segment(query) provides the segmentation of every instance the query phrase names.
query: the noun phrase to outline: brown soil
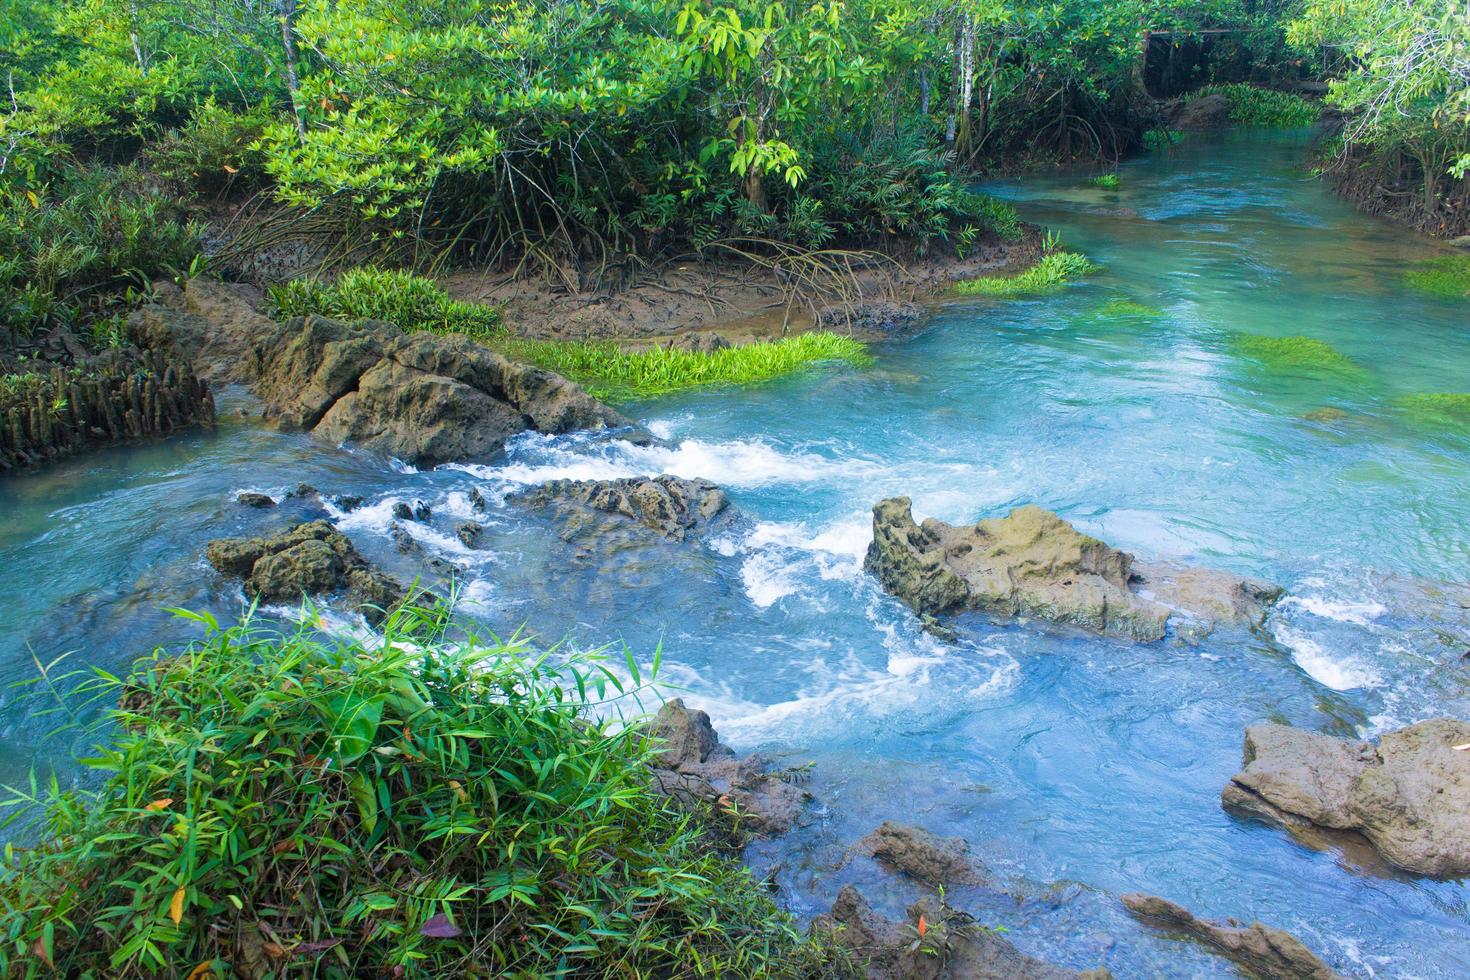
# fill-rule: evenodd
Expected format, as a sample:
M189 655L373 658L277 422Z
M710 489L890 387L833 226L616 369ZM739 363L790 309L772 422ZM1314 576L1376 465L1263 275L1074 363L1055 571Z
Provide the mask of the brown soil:
M632 285L576 290L563 285L476 270L458 270L441 282L457 298L495 304L503 309L506 326L518 336L537 339L613 340L634 347L671 342L685 334L717 333L733 343L810 330L822 316L824 324L846 321L841 311L884 300L921 301L935 299L959 280L999 274L1033 263L1040 253L1040 231L1028 226L1025 236L1013 243L994 238L980 241L966 258L937 254L900 260L865 252L844 287L815 290L791 287L770 270L738 259L673 262L642 271Z

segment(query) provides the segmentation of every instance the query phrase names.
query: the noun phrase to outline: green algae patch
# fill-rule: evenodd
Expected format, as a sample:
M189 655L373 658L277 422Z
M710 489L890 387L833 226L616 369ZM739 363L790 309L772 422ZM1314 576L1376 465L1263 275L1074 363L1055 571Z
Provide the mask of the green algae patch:
M1470 424L1470 393L1421 393L1401 397L1397 401L1398 406L1414 421L1432 425L1462 428Z
M955 290L960 295L1011 297L1050 292L1075 279L1097 272L1100 268L1081 254L1069 252L1054 252L1042 257L1035 265L1016 275L980 278L963 281L956 285Z
M1094 311L1094 315L1101 318L1114 319L1128 319L1149 320L1160 319L1165 315L1163 310L1130 300L1124 299L1113 299L1102 304Z
M1232 336L1231 345L1236 355L1256 361L1265 369L1278 372L1328 374L1358 378L1367 377L1367 370L1325 342L1305 336L1272 337L1252 334L1239 333Z
M1451 299L1470 299L1470 255L1456 255L1434 259L1419 264L1405 274L1405 281L1411 288L1433 296Z

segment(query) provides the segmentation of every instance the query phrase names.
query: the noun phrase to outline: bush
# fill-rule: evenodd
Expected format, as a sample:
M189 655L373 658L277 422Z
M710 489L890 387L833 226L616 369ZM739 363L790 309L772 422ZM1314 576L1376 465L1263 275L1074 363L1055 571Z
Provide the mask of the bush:
M1453 255L1430 260L1419 264L1405 274L1405 281L1410 287L1433 296L1451 299L1470 299L1470 255Z
M1035 265L1017 275L973 279L958 283L955 290L962 295L979 295L1003 297L1049 292L1076 278L1094 273L1098 268L1083 255L1059 250L1045 255Z
M618 727L596 716L607 695L623 692L616 675L594 657L556 666L520 642L483 644L472 637L450 641L442 612L408 609L389 616L381 646L323 639L304 628L285 636L251 623L219 630L207 616L208 636L176 656L160 650L127 681L98 672L80 688L83 696L119 705L112 741L87 762L106 777L96 791L17 791L10 805L45 808L46 838L37 848L9 852L13 869L1 885L0 970L7 974L126 977L401 976L794 977L819 966L819 957L742 866L708 848L699 834L649 789L646 762L653 748L637 726Z
M672 348L655 348L638 352L624 352L611 342L512 341L501 346L508 355L557 372L583 385L590 393L599 398L642 398L707 385L760 383L817 362L838 360L861 365L871 362L865 345L853 338L821 330L791 337L710 351L695 351Z
M363 267L347 271L332 285L309 279L300 279L270 289L269 302L273 315L281 318L314 314L339 319L388 321L408 332L460 333L479 340L487 340L503 333L499 311L485 305L454 300L432 280L402 271Z
M167 132L144 149L141 161L151 173L178 189L220 198L233 191L257 189L265 184L265 154L258 142L274 119L274 109L268 101L243 111L222 107L212 97L199 105L185 125Z
M19 338L52 326L73 326L84 319L100 314L125 297L127 289L171 270L188 268L199 254L201 227L188 219L179 201L143 184L131 170L100 170L74 173L64 183L38 191L13 191L0 199L0 328Z
M1320 114L1320 105L1292 93L1260 88L1242 83L1208 85L1193 94L1195 98L1216 94L1224 95L1230 104L1230 120L1238 125L1274 128L1300 128L1314 125Z

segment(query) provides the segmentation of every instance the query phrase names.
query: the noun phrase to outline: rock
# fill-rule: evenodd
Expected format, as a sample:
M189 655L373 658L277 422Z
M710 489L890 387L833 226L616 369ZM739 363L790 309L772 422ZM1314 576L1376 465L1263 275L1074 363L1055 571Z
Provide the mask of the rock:
M1218 625L1259 626L1282 590L1268 583L1215 571L1156 564L1135 564L1133 557L1079 531L1053 513L1032 505L1015 508L1008 516L957 527L930 518L916 525L908 498L890 498L874 506L873 535L864 566L890 592L911 606L922 618L971 609L1002 617L1025 616L1141 641L1161 640L1172 614L1191 625L1190 638L1205 634Z
M411 507L407 502L401 501L396 501L392 508L392 515L397 520L409 521L413 519L413 511Z
M707 533L718 519L734 515L725 492L709 481L662 475L654 478L639 477L599 481L555 480L509 498L529 506L555 506L564 518L575 518L578 508L621 516L656 532L669 541L683 542L690 533Z
M488 509L489 505L487 500L481 491L477 488L471 488L468 495L469 502L476 512L485 513Z
M917 880L934 886L958 884L978 884L982 879L968 855L968 844L960 837L942 837L916 826L884 821L880 826L860 841L856 850L904 873Z
M1448 240L1448 244L1452 246L1464 249L1470 249L1470 235L1462 235Z
M755 754L739 760L729 748L720 744L706 712L687 709L679 698L665 703L649 727L649 734L666 745L654 762L653 788L681 804L709 806L713 811L734 815L735 827L766 834L779 834L788 831L798 819L809 794L767 771L767 763Z
M1220 94L1213 94L1187 100L1179 109L1172 119L1170 124L1173 129L1185 131L1199 131L1223 129L1230 125L1231 106L1227 97Z
M1246 730L1243 768L1222 791L1222 805L1261 816L1294 830L1304 827L1361 832L1384 860L1408 871L1441 878L1470 874L1470 751L1457 751L1455 746L1470 745L1470 722L1436 718L1382 735L1377 744L1336 738L1275 724L1254 725Z
M397 551L402 554L409 555L423 555L423 550L415 538L404 528L396 522L390 526L389 533Z
M315 521L299 525L272 537L218 539L209 543L205 553L211 565L222 574L245 579L245 592L252 598L264 602L299 602L303 597L344 591L370 621L376 622L406 597L406 590L398 583L369 565L347 538L325 521Z
M456 536L466 547L473 548L484 526L475 521L467 521L458 525L456 529Z
M1122 902L1130 913L1142 920L1201 942L1238 964L1246 975L1264 980L1334 980L1339 976L1290 933L1256 922L1244 927L1231 919L1222 924L1201 920L1179 905L1155 896L1137 893L1122 896Z
M262 509L274 507L276 502L272 497L266 494L254 492L240 492L237 497L238 503L245 506Z
M336 507L344 512L351 512L360 508L365 502L365 498L360 495L338 495L333 498L333 502Z
M395 519L407 521L411 520L426 523L432 518L431 508L424 501L417 499L411 503L403 501L395 501L392 510L392 514Z
M876 338L907 334L921 325L926 319L926 310L916 302L877 300L824 307L816 315L816 326L825 330L841 330Z
M698 331L681 334L671 338L662 345L668 349L686 350L698 353L710 353L729 348L733 346L728 338L718 333L703 331Z
M830 914L817 917L812 924L813 933L849 951L868 980L1070 980L1104 980L1111 975L1105 970L1078 972L1026 956L1000 934L982 928L972 917L930 897L909 906L907 923L893 921L875 911L855 888L848 884L839 892ZM921 918L924 924L924 936L918 934Z

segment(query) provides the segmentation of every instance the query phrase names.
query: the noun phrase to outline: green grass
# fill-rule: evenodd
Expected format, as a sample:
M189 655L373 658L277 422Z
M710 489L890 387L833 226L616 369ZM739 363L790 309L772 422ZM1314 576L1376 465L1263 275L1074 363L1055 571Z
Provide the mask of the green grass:
M1159 319L1165 315L1163 310L1130 300L1124 299L1113 299L1102 304L1093 312L1096 317L1115 319Z
M1115 190L1119 188L1120 184L1120 179L1118 173L1106 173L1092 177L1089 181L1089 184L1096 187L1109 190Z
M75 790L33 780L4 803L44 820L40 845L6 850L9 872L0 883L0 972L7 976L173 977L280 976L538 977L787 977L823 975L825 957L772 902L762 885L649 788L647 761L657 748L640 727L604 721L610 698L630 686L593 656L556 666L520 641L485 643L450 631L444 610L406 609L389 616L381 646L307 632L278 633L254 623L221 630L206 615L207 636L181 651L158 651L127 680L96 671L67 702L112 706L108 739L86 763L102 777L97 789ZM37 691L73 682L48 676Z
M1462 428L1470 425L1470 393L1423 393L1405 396L1397 400L1399 405L1413 420L1433 425Z
M1242 333L1231 336L1231 347L1237 355L1254 360L1269 370L1292 373L1332 374L1341 376L1364 377L1368 373L1363 367L1323 341L1304 336L1275 337Z
M1238 125L1274 128L1300 128L1314 125L1320 114L1320 105L1295 94L1260 88L1241 83L1205 86L1190 97L1197 98L1215 94L1224 95L1230 104L1230 120Z
M955 288L958 294L1008 297L1049 292L1074 279L1097 271L1098 267L1080 254L1068 252L1053 252L1042 257L1035 265L1017 275L973 279L960 282Z
M1454 299L1461 298L1470 299L1470 255L1452 255L1430 260L1419 264L1405 274L1405 281L1412 288L1433 296Z
M569 377L598 398L623 399L649 397L701 386L754 384L767 381L821 361L843 361L858 365L872 363L865 344L844 335L822 331L706 352L661 347L629 353L608 342L576 342L509 340L496 345L503 353Z
M270 289L269 304L272 315L281 318L314 314L339 319L388 321L409 332L460 333L482 342L499 336L503 333L499 311L492 307L455 300L433 281L404 271L360 267L346 272L334 283L329 284L310 279L300 279Z

